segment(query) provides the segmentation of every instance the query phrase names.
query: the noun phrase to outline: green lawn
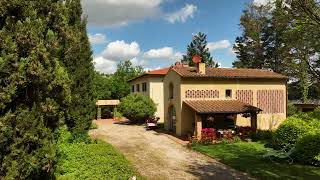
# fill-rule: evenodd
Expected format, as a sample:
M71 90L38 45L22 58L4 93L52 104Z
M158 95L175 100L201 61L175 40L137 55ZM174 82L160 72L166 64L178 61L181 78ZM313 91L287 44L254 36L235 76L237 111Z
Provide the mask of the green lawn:
M191 148L206 154L219 160L223 163L228 165L238 170L249 173L251 175L260 179L320 179L320 168L318 167L307 166L299 165L290 165L286 162L280 163L275 163L269 160L262 157L262 155L268 150L265 148L263 143L251 142L250 143L244 142L240 142L238 143L225 144L203 145L195 145Z
M109 144L99 141L96 143L89 144L79 143L71 143L62 145L60 149L63 155L60 159L58 166L57 174L57 179L128 179L133 176L137 176L137 174L134 170L130 163L125 159L125 157Z

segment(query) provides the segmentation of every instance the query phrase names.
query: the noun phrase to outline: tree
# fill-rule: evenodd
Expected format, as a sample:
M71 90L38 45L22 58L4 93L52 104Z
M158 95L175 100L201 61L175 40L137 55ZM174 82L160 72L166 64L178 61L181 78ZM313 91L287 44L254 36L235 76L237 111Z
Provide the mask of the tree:
M96 72L94 77L94 81L93 85L94 89L94 95L95 99L111 99L111 84L112 76L110 75L106 75L102 73Z
M95 114L95 101L93 89L93 80L95 73L93 63L91 47L87 36L86 25L87 23L86 18L82 18L82 12L80 0L71 0L65 2L66 9L65 9L68 19L67 23L69 28L58 28L60 35L63 39L64 47L60 59L65 65L71 80L71 103L68 109L68 116L66 120L68 127L74 131L85 133L88 129Z
M114 74L111 80L111 86L112 98L116 99L120 99L130 94L130 89L131 89L129 84L128 81L129 80L133 78L142 74L143 72L143 68L140 66L133 66L131 62L132 61L127 60L126 61L120 62L117 66L117 70Z
M270 8L267 6L256 6L251 3L243 12L243 14L240 19L240 26L243 32L241 36L237 37L235 42L234 49L237 56L237 60L233 64L234 67L241 68L256 68L260 69L264 68L268 68L265 58L265 51L263 46L263 42L261 41L263 30L267 24L268 19L267 16Z
M59 60L61 52L62 46L58 31L54 28L62 23L60 19L69 19L63 12L64 10L64 2L58 1L42 0L38 1L4 0L0 2L0 139L0 177L7 179L25 179L48 178L52 173L56 160L55 156L56 152L54 135L53 133L64 119L71 98L70 85L71 81L67 71L63 63Z
M289 86L296 86L288 89L299 89L300 93L289 91L289 98L299 95L299 99L307 100L309 97L309 89L313 84L318 82L319 56L319 38L314 38L320 36L314 33L317 26L310 26L311 22L309 22L309 18L303 18L302 14L301 7L297 7L297 3L304 0L293 1L291 2L282 0L278 0L273 3L266 6L261 6L249 5L242 16L240 24L243 30L242 36L236 38L236 43L234 47L238 59L233 63L234 67L247 68L266 68L289 76L290 80ZM311 3L314 9L316 4ZM292 92L295 95L290 95ZM314 1L308 0L309 2Z
M195 65L192 59L194 55L198 55L201 56L202 62L206 63L206 66L209 67L218 67L219 65L215 62L213 60L209 51L209 49L207 46L207 36L203 33L199 32L199 33L193 36L192 41L187 47L187 55L184 55L182 61L183 63L187 63L189 66L193 66Z

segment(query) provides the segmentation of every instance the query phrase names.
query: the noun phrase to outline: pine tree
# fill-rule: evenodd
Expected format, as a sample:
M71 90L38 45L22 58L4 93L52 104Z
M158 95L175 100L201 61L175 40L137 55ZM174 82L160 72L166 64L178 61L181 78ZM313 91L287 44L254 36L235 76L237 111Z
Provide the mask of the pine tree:
M237 60L233 64L234 67L241 68L257 68L259 69L264 68L268 68L266 61L264 45L262 40L261 40L263 33L264 28L267 26L268 21L267 16L269 11L269 7L262 6L258 7L251 4L244 10L243 14L240 19L240 25L243 32L241 36L237 37L235 42L234 49L237 55Z
M0 140L0 178L11 179L32 179L49 177L52 172L56 159L55 137L53 133L64 119L70 99L70 79L64 65L60 60L60 52L62 48L60 41L59 32L55 31L55 27L62 23L61 19L67 19L62 10L63 3L57 1L53 2L50 0L28 1L20 0L2 0L0 3Z
M182 61L183 63L187 63L189 66L193 66L195 65L192 59L194 55L198 55L201 56L202 62L206 63L206 66L209 67L218 67L219 65L215 62L213 60L209 51L209 49L207 46L207 36L203 33L200 32L193 36L192 41L187 47L187 55L184 55Z

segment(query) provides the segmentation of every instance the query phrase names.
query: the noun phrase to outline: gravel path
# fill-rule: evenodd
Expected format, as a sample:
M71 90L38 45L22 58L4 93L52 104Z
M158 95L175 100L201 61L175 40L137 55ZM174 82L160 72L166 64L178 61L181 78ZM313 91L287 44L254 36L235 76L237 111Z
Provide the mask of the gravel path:
M200 153L191 150L175 142L164 135L153 131L146 131L143 126L131 125L121 123L116 125L112 120L101 120L97 122L99 128L93 132L97 138L107 141L120 150L135 167L140 174L147 179L225 179L249 179L248 175L239 172L215 160Z

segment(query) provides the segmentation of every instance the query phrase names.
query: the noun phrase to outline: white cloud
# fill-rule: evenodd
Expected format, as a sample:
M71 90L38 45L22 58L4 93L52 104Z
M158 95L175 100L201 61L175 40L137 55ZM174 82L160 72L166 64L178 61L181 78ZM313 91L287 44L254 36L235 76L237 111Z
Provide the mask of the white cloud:
M177 52L169 59L175 60L173 61L178 61L182 60L183 54L181 52Z
M107 42L107 39L105 35L104 34L100 34L98 33L93 35L91 34L88 35L90 43L93 45L96 44L103 44Z
M127 43L121 39L121 41L117 40L109 43L102 53L102 56L105 58L119 61L124 60L131 59L139 55L140 53L140 48L138 43L134 41L135 42Z
M162 47L164 48L155 49L151 49L143 54L144 59L145 58L152 59L165 59L169 60L178 61L182 59L182 55L184 55L180 52L176 52L172 47Z
M232 49L234 48L229 48L227 52L227 54L232 56L236 56L236 54L234 50Z
M147 65L149 63L145 60L137 58L139 57L134 57L136 58L133 58L130 60L133 66L142 66L143 67Z
M130 22L135 21L142 20L149 17L149 18L161 14L160 6L163 0L81 0L85 15L88 15L88 22L92 25L108 27L113 26L119 26L128 24Z
M218 49L225 49L230 47L231 45L230 41L228 40L221 40L219 41L213 42L209 42L207 45L207 46L211 52L212 51Z
M193 18L194 13L197 11L197 6L196 6L192 4L186 4L184 7L177 11L169 14L166 16L166 20L171 23L179 22L184 23L189 18Z
M145 52L143 56L146 58L150 58L161 59L170 58L174 53L173 48L169 47L162 47L164 48L156 49L150 49L149 51Z
M272 3L276 0L253 0L253 4L257 6L264 6L268 4L268 3Z
M107 59L103 58L105 57L99 56L98 57L94 57L93 61L94 63L95 68L97 71L102 72L107 74L111 74L115 72L117 67L117 62Z

